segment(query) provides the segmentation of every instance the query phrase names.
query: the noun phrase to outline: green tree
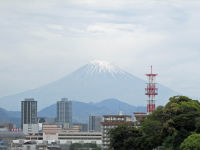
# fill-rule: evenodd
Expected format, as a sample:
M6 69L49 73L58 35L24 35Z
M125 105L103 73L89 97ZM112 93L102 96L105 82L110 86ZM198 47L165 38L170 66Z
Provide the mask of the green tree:
M189 136L188 136L182 143L180 147L180 150L200 150L200 134L193 134Z
M162 124L159 120L155 120L147 119L146 120L145 119L143 123L142 121L141 127L140 129L142 133L142 137L138 138L140 139L140 149L152 149L157 147L157 146L162 144L162 138L161 134L162 128Z
M142 136L141 135L140 131L134 127L131 126L127 124L123 124L119 126L110 130L108 134L109 134L110 140L110 148L116 150L139 150L138 145L138 137Z
M199 101L193 100L185 96L175 96L168 99L170 100L166 105L163 110L164 112L164 117L165 121L171 119L173 117L178 115L187 113L193 111L200 111L200 103L198 102Z
M137 149L141 150L152 149L162 145L165 146L166 150L180 150L180 145L187 137L191 135L191 131L192 132L200 133L200 103L185 96L175 96L170 98L168 103L164 107L162 106L157 107L157 109L147 116L145 120L141 123L141 127L138 129L133 129L134 132L131 135L130 132L131 128L127 126L121 126L118 128L111 130L111 147L118 150L133 149Z
M172 147L172 149L179 149L179 146L184 140L186 138L191 134L191 132L199 130L200 125L198 122L198 120L200 116L200 103L197 101L184 96L175 96L170 98L170 102L164 107L163 111L165 122L163 125L163 129L162 133L163 139L164 137L163 145L170 147Z

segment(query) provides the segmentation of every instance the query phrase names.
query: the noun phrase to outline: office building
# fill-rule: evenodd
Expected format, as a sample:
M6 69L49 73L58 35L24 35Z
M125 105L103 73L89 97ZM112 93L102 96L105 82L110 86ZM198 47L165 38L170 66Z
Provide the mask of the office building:
M75 123L74 122L73 127L76 126L79 128L80 132L88 132L88 124L84 123Z
M90 115L89 118L89 132L101 132L101 125L102 117L98 116Z
M23 101L21 101L21 127L23 130L23 125L26 124L37 124L37 101L36 101L32 98L28 98L30 99L26 99Z
M132 118L132 116L130 115L125 115L119 114L121 115L105 115L104 114L103 119L105 121L101 122L102 126L102 150L108 150L110 142L110 140L108 136L108 134L109 130L118 126L125 123L132 125L133 125Z
M62 98L60 102L59 100L57 103L57 119L56 119L58 123L58 124L62 124L64 128L72 128L72 102L70 101L66 98Z

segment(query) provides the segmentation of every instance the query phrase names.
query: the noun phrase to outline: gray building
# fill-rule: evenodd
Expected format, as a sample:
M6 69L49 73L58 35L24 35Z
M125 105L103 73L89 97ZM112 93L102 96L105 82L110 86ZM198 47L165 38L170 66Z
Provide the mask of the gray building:
M57 116L56 121L60 124L62 124L64 128L72 128L72 102L70 101L66 98L62 98L60 102L59 100L57 103Z
M39 125L37 124L23 124L23 132L25 135L29 135L30 134L34 135L39 133Z
M21 127L23 130L23 124L37 124L37 101L36 101L32 98L30 98L28 99L23 100L25 101L21 101Z
M89 118L89 132L101 132L101 125L102 117L98 116L90 115Z
M80 130L80 132L88 132L88 124L84 123L74 123L73 126L79 126Z

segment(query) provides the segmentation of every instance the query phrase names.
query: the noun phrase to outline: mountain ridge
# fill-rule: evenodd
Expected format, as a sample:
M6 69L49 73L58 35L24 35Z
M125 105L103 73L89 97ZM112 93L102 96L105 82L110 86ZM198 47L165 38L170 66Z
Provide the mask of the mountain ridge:
M93 103L86 103L72 100L72 115L73 123L88 123L89 115L97 115L101 116L106 115L116 115L120 112L118 111L123 111L123 114L132 115L133 115L134 112L146 112L146 107L144 106L133 106L116 99L107 99L99 102ZM19 110L18 112L8 111L2 108L0 108L0 123L7 122L11 122L15 124L17 124L18 127L20 127L21 116L21 112ZM38 117L56 118L56 103L45 108L40 111L38 111Z
M79 122L84 123L88 123L88 119L90 114L95 115L103 116L104 115L116 115L121 111L125 114L129 115L133 115L134 112L146 112L146 106L133 106L123 102L117 99L108 99L95 103L86 103L78 101L72 101L72 109L73 121L74 123ZM38 112L38 116L41 117L56 117L56 104L52 104L54 105L51 105L46 108L45 108Z
M117 67L107 62L95 61L95 62L87 64L81 67L73 72L62 78L53 82L47 84L35 89L30 90L17 94L1 98L0 99L0 105L9 110L19 110L21 106L20 105L20 101L24 100L24 98L28 98L32 97L38 101L38 109L40 110L54 103L59 100L63 97L67 97L70 99L77 99L83 102L97 102L103 99L113 98L122 100L128 104L137 105L137 106L146 104L146 96L144 95L145 81L125 71L124 71ZM159 88L160 88L159 93L158 99L159 99L158 103L164 105L170 96L177 95L177 93L170 89L164 86L160 85ZM10 105L14 103L16 105Z

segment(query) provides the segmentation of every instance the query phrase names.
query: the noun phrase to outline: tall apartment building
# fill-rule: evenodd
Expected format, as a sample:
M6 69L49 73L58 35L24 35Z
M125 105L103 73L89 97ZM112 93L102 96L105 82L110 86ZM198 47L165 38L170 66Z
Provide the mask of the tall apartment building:
M104 150L108 150L110 142L110 140L108 136L108 134L109 130L118 126L122 124L127 123L131 125L133 125L132 118L132 116L130 115L125 115L119 114L121 115L105 115L104 114L103 119L105 121L101 122L102 126L102 149Z
M23 125L26 124L37 124L37 101L36 101L32 98L27 99L29 98L25 99L24 101L21 101L21 127L23 130Z
M62 98L60 102L59 100L57 103L57 117L56 119L58 123L63 125L64 128L72 128L72 102L70 101L66 98Z
M101 132L101 125L102 117L98 116L90 115L89 118L89 132Z

